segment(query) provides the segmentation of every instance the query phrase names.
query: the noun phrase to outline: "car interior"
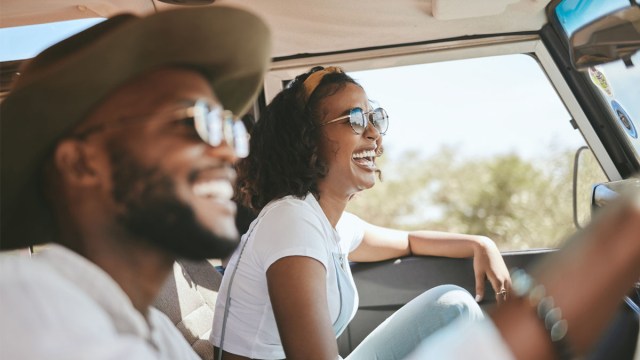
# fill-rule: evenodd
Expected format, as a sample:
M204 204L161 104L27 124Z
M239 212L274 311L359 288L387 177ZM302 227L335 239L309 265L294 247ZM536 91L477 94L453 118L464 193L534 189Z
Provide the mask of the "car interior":
M568 174L562 192L546 186L535 197L559 199L566 208L566 233L579 229L591 215L625 188L640 186L634 175L640 171L640 144L632 121L640 121L640 102L627 101L619 112L610 97L624 103L623 92L638 99L640 94L640 57L638 35L640 6L637 1L577 1L579 11L616 15L614 24L593 23L582 28L595 17L586 15L574 24L568 0L415 0L323 1L293 0L268 1L258 0L92 0L68 1L0 0L0 101L10 91L12 78L18 76L21 64L40 50L71 33L61 34L33 47L30 54L5 55L18 42L31 42L38 36L27 32L20 36L10 31L45 25L44 31L50 31L63 22L73 24L75 31L123 11L141 15L184 6L234 6L247 9L263 17L271 28L273 38L272 65L264 80L263 92L251 111L252 116L259 120L261 109L295 76L317 65L338 65L350 72L369 72L387 68L403 68L491 57L524 55L535 63L542 77L568 117L558 121L577 136L591 157L600 177L578 176L591 170L584 163L584 152L579 151L563 166ZM472 259L412 256L378 263L352 263L351 267L360 298L358 312L338 341L341 356L346 356L385 318L425 290L441 284L457 284L474 294L475 284ZM213 349L209 340L217 292L222 278L221 259L201 263L180 260L174 264L174 271L154 305L167 314L202 359L213 359ZM640 283L621 305L619 313L590 355L589 359L631 359L637 346L640 293ZM540 226L554 227L556 223L531 223L531 233L556 238L539 240L541 245L500 247L508 268L526 268L543 256L554 251L564 237L544 233ZM252 219L252 214L240 212L237 224L242 234ZM496 305L494 296L486 296L480 305L485 311ZM597 71L606 72L610 83L596 82ZM487 188L483 188L488 200L496 196ZM591 3L607 3L612 8L601 8ZM495 293L487 281L485 294ZM523 94L520 101L533 101ZM609 96L607 86L616 87ZM530 125L543 127L541 120ZM388 184L396 184L391 175ZM626 7L635 12L619 10ZM458 102L466 101L461 94Z

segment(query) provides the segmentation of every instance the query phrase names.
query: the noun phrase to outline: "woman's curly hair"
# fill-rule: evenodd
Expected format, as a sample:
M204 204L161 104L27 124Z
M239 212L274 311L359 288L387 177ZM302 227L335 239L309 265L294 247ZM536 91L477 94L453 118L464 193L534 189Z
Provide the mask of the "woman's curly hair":
M315 67L309 71L298 76L279 93L266 108L255 125L251 135L249 156L238 163L237 197L240 203L256 211L260 211L270 201L289 195L302 198L310 192L318 196L317 181L327 174L327 165L319 155L320 131L318 125L320 118L319 106L322 100L343 88L349 83L360 86L354 79L342 72L331 72L324 75L318 85L305 102L305 80L313 73L325 68Z

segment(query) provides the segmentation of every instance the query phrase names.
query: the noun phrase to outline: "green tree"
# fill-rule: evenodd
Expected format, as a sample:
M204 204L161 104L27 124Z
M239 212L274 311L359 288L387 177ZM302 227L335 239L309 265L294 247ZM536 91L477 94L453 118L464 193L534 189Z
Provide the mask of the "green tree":
M547 157L536 161L524 159L514 154L507 154L485 159L462 159L452 148L445 148L431 158L421 158L415 153L406 154L401 162L380 161L379 165L383 169L384 181L359 195L350 203L348 210L377 225L406 229L427 229L488 235L504 250L555 247L574 231L572 208L573 151L556 151ZM587 157L581 165L581 176L578 194L588 194L591 184L605 180L596 162ZM588 213L588 202L583 202L580 213Z

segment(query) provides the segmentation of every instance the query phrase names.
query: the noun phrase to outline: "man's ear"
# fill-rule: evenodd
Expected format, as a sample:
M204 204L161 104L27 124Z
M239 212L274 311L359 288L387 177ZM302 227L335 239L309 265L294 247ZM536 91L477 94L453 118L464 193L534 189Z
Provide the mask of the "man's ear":
M83 186L89 186L94 185L100 182L97 159L95 155L96 150L93 146L79 140L73 139L63 139L56 147L54 155L54 163L59 172L61 177L66 181L72 184Z

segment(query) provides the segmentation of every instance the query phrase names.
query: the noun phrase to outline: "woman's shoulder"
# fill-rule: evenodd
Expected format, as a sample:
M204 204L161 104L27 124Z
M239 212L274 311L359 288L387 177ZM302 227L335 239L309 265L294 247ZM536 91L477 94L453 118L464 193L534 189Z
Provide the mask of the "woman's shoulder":
M308 198L309 195L303 198L290 195L272 201L265 206L261 212L260 216L267 218L278 217L292 218L307 217L311 217L315 218L319 217L318 209L314 207L312 202Z
M291 196L287 196L271 202L266 206L262 210L255 222L255 230L256 236L263 236L267 234L271 237L274 235L285 237L301 237L310 239L319 236L324 238L331 234L331 229L325 216L315 198L311 199L308 197L302 198Z
M288 196L283 198L272 201L264 208L253 226L253 230L248 233L249 239L253 252L263 268L267 268L274 261L285 256L308 256L316 259L326 265L328 260L327 251L330 238L330 230L320 216L314 206L303 199Z

